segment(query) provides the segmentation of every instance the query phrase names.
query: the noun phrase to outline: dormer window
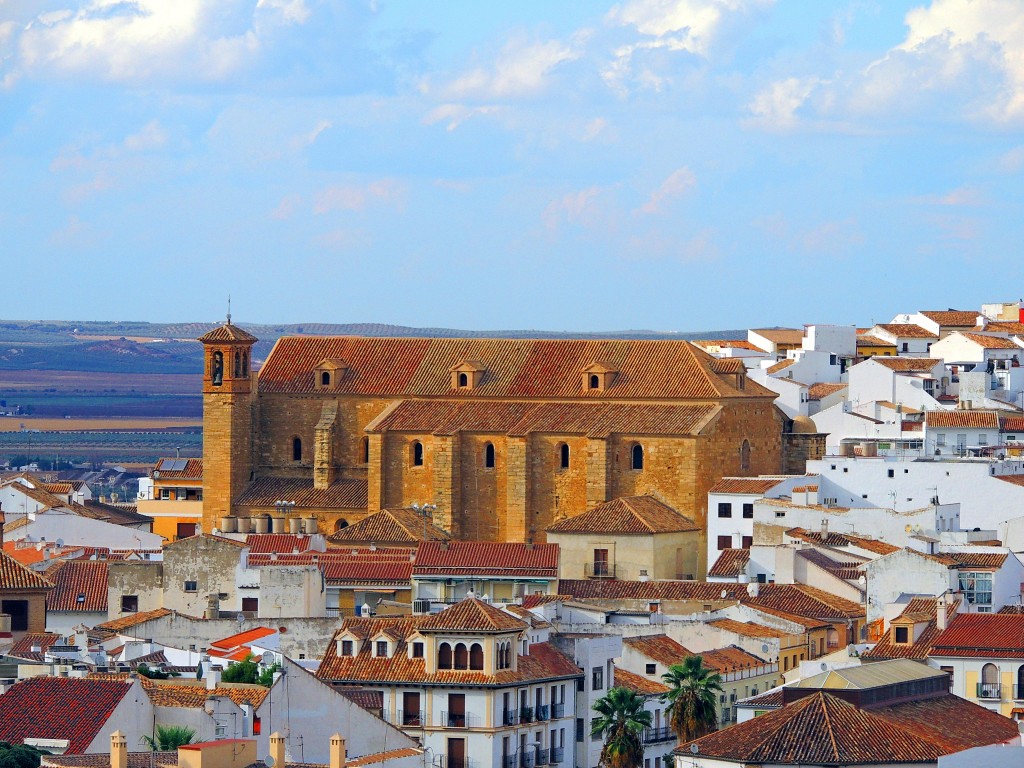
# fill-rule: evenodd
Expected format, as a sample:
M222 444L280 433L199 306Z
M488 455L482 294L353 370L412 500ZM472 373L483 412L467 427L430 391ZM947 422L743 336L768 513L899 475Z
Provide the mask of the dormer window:
M328 358L321 361L316 367L314 373L314 379L317 390L324 390L334 388L338 385L348 369L347 363L343 360L338 358Z
M322 387L329 387L331 382L331 375L329 371L322 371L320 375L321 375L321 379L320 383Z
M421 641L416 641L411 644L411 658L416 658L420 659L424 658L424 643Z
M453 389L462 390L474 389L479 386L482 382L486 369L484 365L481 361L473 360L464 360L449 369L451 376L451 384Z
M375 648L374 655L377 657L389 657L389 651L388 642L384 640L379 640L375 642Z
M612 385L619 372L613 366L607 363L600 362L596 362L581 370L583 388L588 391L601 392L608 390Z
M340 655L344 657L349 657L353 656L353 651L354 645L352 640L341 640L341 651Z
M910 628L907 626L894 626L894 642L897 644L909 644Z

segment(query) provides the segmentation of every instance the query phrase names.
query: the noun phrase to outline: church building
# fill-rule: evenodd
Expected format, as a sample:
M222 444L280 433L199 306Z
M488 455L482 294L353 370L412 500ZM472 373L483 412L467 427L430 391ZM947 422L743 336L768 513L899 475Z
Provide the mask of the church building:
M704 528L708 490L720 477L777 473L782 469L785 418L773 405L776 394L748 379L740 359L716 359L688 342L667 340L472 339L282 336L257 374L250 371L253 336L229 322L204 335L204 530L211 531L224 516L243 518L287 517L314 518L327 534L381 509L433 505L433 522L459 539L541 542L549 525L619 497L650 494Z

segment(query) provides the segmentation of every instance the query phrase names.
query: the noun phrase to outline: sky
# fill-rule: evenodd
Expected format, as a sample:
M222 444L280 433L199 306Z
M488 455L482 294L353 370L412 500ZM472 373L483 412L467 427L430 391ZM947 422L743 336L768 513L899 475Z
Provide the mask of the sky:
M0 0L0 258L7 284L0 318L207 321L223 317L230 294L235 319L244 322L368 322L475 329L692 331L810 323L869 324L921 309L967 308L1024 297L1024 14L1021 0L678 0L455 2L412 0Z

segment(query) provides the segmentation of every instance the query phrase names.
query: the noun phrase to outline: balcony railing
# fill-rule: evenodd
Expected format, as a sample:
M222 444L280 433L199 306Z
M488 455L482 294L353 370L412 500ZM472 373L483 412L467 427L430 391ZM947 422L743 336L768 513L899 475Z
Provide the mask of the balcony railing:
M534 750L530 750L519 753L519 768L535 768L535 755Z
M502 764L502 768L517 768L518 759L516 754L512 754L503 756Z
M476 717L472 714L442 711L441 716L441 723L444 727L455 728L462 728L473 727L478 724Z
M520 721L523 723L528 723L533 722L534 718L534 712L532 707L520 707Z
M669 726L663 726L659 727L654 727L646 729L643 734L643 744L654 743L666 741L676 738L674 731Z
M538 749L536 752L536 766L543 766L548 764L549 756L549 750L545 749Z
M1024 701L1024 684L1018 684L1013 685L1013 696L1014 700L1020 701Z
M600 562L585 563L584 569L586 578L600 578L615 579L617 567L613 564L599 561Z
M408 727L418 727L423 725L422 718L422 713L419 711L405 711L401 709L397 711L396 724Z
M518 709L513 710L504 710L503 715L503 724L506 726L514 726L519 724L520 713Z
M542 705L535 708L535 719L538 721L546 721L549 717L549 705Z
M565 717L565 707L564 703L557 703L551 705L551 719L559 719Z
M550 765L556 765L564 762L565 752L564 748L559 747L550 749Z
M1001 685L997 683L977 683L977 698L982 699L990 699L999 700L1002 698L1001 691Z
M454 757L447 755L441 755L439 758L440 768L479 768L478 761L465 757Z

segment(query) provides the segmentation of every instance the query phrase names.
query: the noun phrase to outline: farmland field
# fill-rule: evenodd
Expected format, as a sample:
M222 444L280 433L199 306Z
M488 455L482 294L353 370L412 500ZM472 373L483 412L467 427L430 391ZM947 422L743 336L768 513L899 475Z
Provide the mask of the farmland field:
M44 432L55 431L145 431L185 431L202 427L202 420L198 418L78 418L67 419L61 418L45 418L25 416L0 417L0 432L13 432L27 430L36 430Z

